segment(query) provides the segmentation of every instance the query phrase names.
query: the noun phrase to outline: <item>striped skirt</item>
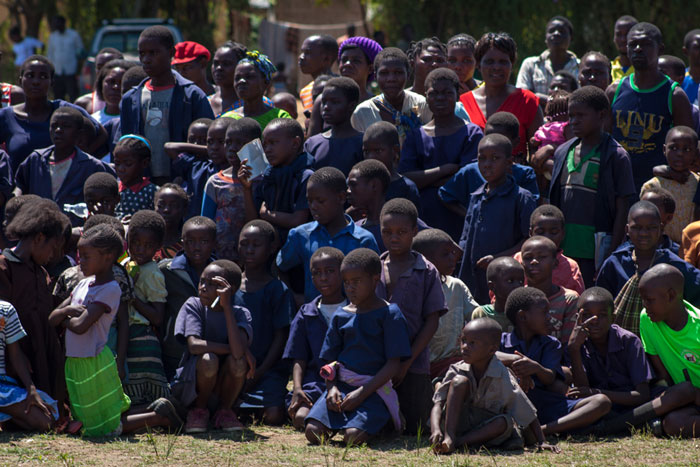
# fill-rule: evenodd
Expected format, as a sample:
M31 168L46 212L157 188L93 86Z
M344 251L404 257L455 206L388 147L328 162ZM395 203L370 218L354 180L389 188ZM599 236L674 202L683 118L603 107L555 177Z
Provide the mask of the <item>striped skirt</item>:
M134 405L149 404L161 397L169 397L170 391L162 361L162 352L160 343L150 326L138 324L129 324L129 340L127 354L127 364L129 371L128 379L124 384L124 390Z
M65 373L67 388L70 399L72 413L75 418L83 423L83 436L104 436L117 432L121 422L121 414L130 408L130 400L123 392L114 357L110 349L105 346L98 356L85 358L67 357L65 365Z

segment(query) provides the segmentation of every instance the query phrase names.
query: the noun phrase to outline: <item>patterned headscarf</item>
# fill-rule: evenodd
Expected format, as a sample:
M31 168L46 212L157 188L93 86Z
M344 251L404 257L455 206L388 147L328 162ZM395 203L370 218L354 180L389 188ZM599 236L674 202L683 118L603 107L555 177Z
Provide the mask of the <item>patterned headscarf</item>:
M254 65L261 73L267 82L271 81L272 74L278 70L276 68L267 56L257 51L246 51L246 57L239 61L239 63L250 63Z

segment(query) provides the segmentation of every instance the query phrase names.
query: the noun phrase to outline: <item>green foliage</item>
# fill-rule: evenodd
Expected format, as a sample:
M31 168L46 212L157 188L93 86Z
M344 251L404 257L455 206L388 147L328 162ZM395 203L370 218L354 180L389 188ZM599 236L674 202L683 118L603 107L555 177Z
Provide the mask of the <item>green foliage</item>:
M570 0L531 0L515 2L511 0L490 0L486 2L465 2L461 0L415 0L409 3L402 0L364 0L374 13L373 23L375 28L386 31L392 44L401 39L401 27L408 24L414 27L413 40L429 36L436 36L445 41L454 34L466 32L478 39L483 33L490 31L507 31L514 37L518 45L519 60L540 53L545 49L544 32L548 19L555 15L567 16L574 25L574 35L570 49L580 56L588 50L599 50L611 57L617 56L613 41L613 27L616 19L625 14L631 14L640 20L655 23L663 31L667 52L685 59L682 53L682 43L685 33L698 25L696 19L700 13L700 4L683 0L621 0L613 2L609 0L589 0L585 2Z

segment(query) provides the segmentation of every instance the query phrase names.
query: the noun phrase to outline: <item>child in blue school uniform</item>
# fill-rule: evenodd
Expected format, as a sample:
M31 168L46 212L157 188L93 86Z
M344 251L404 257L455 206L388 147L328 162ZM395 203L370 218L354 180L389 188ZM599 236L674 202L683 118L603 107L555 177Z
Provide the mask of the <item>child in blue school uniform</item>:
M53 145L33 152L19 166L15 174L16 194L33 194L55 201L58 205L69 217L73 226L80 226L85 220L65 210L65 204L75 204L84 202L83 185L89 176L97 172L108 172L114 175L112 169L97 159L79 149L76 145L84 120L83 115L78 111L70 107L61 107L53 113L50 122L50 132Z
M459 79L454 71L444 68L439 68L430 72L425 80L427 103L433 115L432 121L407 133L407 137L402 147L399 172L414 181L420 190L423 212L422 216L427 224L447 232L454 240L458 239L460 232L459 223L460 219L440 202L438 191L443 182L454 174L463 166L476 160L478 143L484 135L476 124L467 123L454 113L454 108L459 99Z
M357 248L345 257L341 266L341 275L350 304L336 310L331 320L319 358L329 364L323 367L327 388L312 407L306 419L305 436L310 443L317 444L332 437L337 430L342 431L344 444L357 445L365 442L391 422L397 431L401 430L398 397L392 386L391 379L399 372L401 359L409 358L411 353L406 320L398 306L381 299L375 294L375 288L379 284L382 267L381 261L374 251L364 248Z
M332 316L337 309L348 304L343 292L340 270L344 255L339 249L331 247L321 247L314 252L310 260L310 271L314 285L321 294L310 302L303 305L292 321L289 336L283 356L284 359L293 360L292 376L294 386L287 396L287 411L296 429L303 432L305 425L304 421L312 406L325 390L325 382L320 375L321 363L319 356Z
M376 292L378 297L397 305L406 319L411 343L411 357L401 362L400 368L393 379L398 395L402 413L406 421L406 430L408 434L416 434L420 428L428 426L429 415L431 406L432 386L430 376L430 352L428 346L439 325L439 317L448 312L439 272L422 254L412 250L413 239L417 231L417 211L414 205L406 199L397 198L387 202L382 209L380 216L381 234L387 249L380 257L383 266Z
M328 131L309 137L303 148L314 158L313 169L316 170L323 167L330 166L337 168L347 177L354 164L363 159L362 148L363 135L352 127L350 119L359 101L360 90L356 82L346 77L337 77L327 81L322 94L322 103L321 112L324 123L331 128Z
M490 303L486 275L488 264L497 256L512 256L520 247L529 234L529 219L536 206L533 195L528 191L518 186L509 172L513 161L511 141L506 137L495 133L486 136L480 141L478 151L478 168L486 183L473 192L469 204L459 245L464 253L459 276L464 281L478 303L485 304Z
M145 72L150 76L135 88L125 93L122 99L120 117L122 134L136 134L144 136L151 144L152 150L150 169L150 179L159 185L171 180L170 160L164 149L164 143L171 141L186 141L189 124L199 118L215 118L205 93L194 83L185 79L171 69L171 60L174 55L174 39L169 29L161 25L148 27L139 35L138 48Z
M272 276L270 270L270 263L276 247L276 232L271 224L262 220L254 220L244 225L239 238L239 260L244 269L241 286L236 295L237 301L251 311L252 341L249 349L256 362L255 372L252 378L248 380L240 397L240 406L241 411L255 416L264 423L271 425L281 425L285 419L285 401L289 372L289 362L282 360L282 355L288 335L290 321L295 307L293 296L284 283Z
M550 389L553 383L564 378L561 364L562 356L562 346L556 338L548 335L547 319L549 312L549 303L543 291L533 287L521 287L514 290L507 299L505 309L507 317L514 324L514 332L502 334L500 350L497 354L500 361L514 373L526 394L537 410L537 415L545 435L569 431L592 424L608 413L611 407L610 398L600 393L577 399L568 398L565 394Z
M376 242L371 233L355 224L344 212L347 187L345 177L338 169L331 167L323 167L309 177L306 193L311 214L315 220L292 229L284 245L278 254L276 262L281 271L286 272L299 265L304 267L304 303L313 300L318 294L309 272L309 261L313 251L322 246L333 246L346 254L356 248L363 247L379 251Z
M151 154L151 147L149 142L144 138L138 135L126 134L120 138L113 152L113 158L115 170L119 179L119 191L120 201L115 212L118 218L122 219L126 216L130 216L140 210L153 210L155 194L158 189L157 185L153 184L148 178L144 176L150 164Z

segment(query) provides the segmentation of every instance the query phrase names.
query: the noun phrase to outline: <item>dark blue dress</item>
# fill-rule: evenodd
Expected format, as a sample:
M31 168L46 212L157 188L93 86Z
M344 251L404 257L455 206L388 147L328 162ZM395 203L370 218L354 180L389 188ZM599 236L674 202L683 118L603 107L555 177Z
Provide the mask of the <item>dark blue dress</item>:
M320 168L328 166L334 167L338 169L347 177L353 166L357 163L363 160L362 143L363 135L361 134L348 138L334 138L328 137L323 134L317 134L307 139L304 145L304 150L310 154L314 159L313 166L314 171Z

